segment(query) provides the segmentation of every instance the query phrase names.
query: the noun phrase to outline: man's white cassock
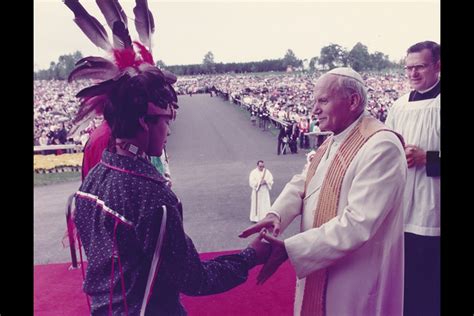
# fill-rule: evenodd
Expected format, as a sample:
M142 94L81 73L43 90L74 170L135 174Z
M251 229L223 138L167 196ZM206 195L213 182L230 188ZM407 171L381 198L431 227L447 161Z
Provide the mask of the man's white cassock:
M385 131L378 132L365 143L349 166L343 180L336 217L330 220L318 228L313 228L314 214L319 197L319 192L326 172L340 145L356 125L357 121L341 133L333 137L328 156L321 161L314 176L308 186L306 197L302 199L308 164L302 173L293 177L272 206L271 210L280 214L282 222L281 229L285 229L297 215L302 215L301 233L284 240L289 259L296 271L297 279L295 298L294 315L300 315L306 276L313 272L322 268L328 267L328 279L326 297L326 316L403 315L403 278L404 251L402 202L407 169L404 151L400 141L394 133Z
M435 98L416 101L408 102L409 94L407 94L398 99L392 106L389 111L385 124L390 128L403 135L406 144L416 145L426 151L440 151L440 94ZM408 169L404 206L404 210L405 232L426 236L440 236L440 211L441 207L440 200L440 177L426 177L426 166L419 166Z
M249 184L252 189L251 196L250 221L258 221L264 218L269 210L271 205L269 192L273 184L273 177L271 173L268 169L263 169L263 171L259 171L258 167L251 171L249 178ZM264 180L266 181L266 185L259 185L262 179L263 173L266 170Z

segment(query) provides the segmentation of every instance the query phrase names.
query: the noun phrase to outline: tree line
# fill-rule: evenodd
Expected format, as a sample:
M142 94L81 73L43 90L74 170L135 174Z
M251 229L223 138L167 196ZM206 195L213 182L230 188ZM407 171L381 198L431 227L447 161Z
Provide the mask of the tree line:
M210 51L205 55L201 64L181 65L174 65L168 66L161 60L157 61L156 65L160 68L164 68L178 75L218 74L229 73L244 73L267 72L274 71L278 72L290 70L307 70L311 71L322 70L329 70L337 67L348 66L357 71L380 71L386 69L401 69L403 60L396 63L389 60L387 55L377 51L371 55L366 45L359 42L349 51L343 47L337 44L331 44L322 48L319 55L312 58L308 61L305 59L299 59L290 48L288 49L284 57L280 59L275 59L252 62L238 63L217 63L214 59L214 54ZM49 69L34 72L34 80L65 80L74 67L75 63L83 57L81 52L77 51L72 54L61 55L56 62L51 62Z

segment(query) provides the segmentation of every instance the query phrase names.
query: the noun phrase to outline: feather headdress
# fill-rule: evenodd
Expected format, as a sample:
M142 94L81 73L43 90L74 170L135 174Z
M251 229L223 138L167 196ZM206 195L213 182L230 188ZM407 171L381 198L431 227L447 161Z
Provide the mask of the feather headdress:
M177 101L176 94L171 84L175 83L177 79L175 75L165 70L161 70L155 66L151 50L151 37L155 29L154 20L151 12L148 7L147 0L136 0L136 5L133 10L135 18L135 27L138 33L141 43L137 41L132 41L129 33L127 17L118 0L96 0L97 5L104 16L108 26L112 30L113 42L110 42L107 32L97 19L88 13L78 0L62 0L65 4L74 14L74 21L84 33L94 44L107 52L112 60L103 57L89 56L78 61L68 77L69 82L79 79L88 79L101 80L101 82L80 91L76 96L81 99L79 110L73 121L74 127L69 133L73 133L82 125L96 114L102 114L106 105L109 101L108 94L123 76L129 77L142 71L146 71L159 78L163 85L163 96L167 107L170 103L173 107L173 112L177 107Z

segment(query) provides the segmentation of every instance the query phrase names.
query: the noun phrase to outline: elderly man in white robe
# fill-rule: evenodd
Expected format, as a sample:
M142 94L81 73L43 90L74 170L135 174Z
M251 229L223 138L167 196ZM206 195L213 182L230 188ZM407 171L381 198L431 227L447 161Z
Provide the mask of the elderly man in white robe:
M257 163L257 168L251 171L249 178L249 185L252 189L251 196L250 221L255 222L262 220L265 216L269 210L271 205L269 191L271 190L273 183L273 177L270 171L266 169L263 161L259 160Z
M313 113L319 117L321 130L334 132L317 150L310 164L306 166L301 174L295 175L285 187L263 220L243 231L239 237L246 237L263 229L269 229L273 234L265 234L265 239L272 244L272 253L257 277L257 282L262 285L288 258L297 275L294 315L361 316L400 316L403 311L403 220L402 203L407 170L402 137L389 129L366 112L367 94L363 78L351 68L336 68L321 76L315 84ZM301 232L284 240L275 238L299 215L301 215Z
M440 188L440 81L440 45L430 40L413 44L407 51L405 70L410 84L413 90L409 93L401 97L391 106L385 124L402 135L406 141L405 150L408 167L407 182L405 193L404 213L405 231L405 273L404 316L421 315L440 315L440 223L441 219Z

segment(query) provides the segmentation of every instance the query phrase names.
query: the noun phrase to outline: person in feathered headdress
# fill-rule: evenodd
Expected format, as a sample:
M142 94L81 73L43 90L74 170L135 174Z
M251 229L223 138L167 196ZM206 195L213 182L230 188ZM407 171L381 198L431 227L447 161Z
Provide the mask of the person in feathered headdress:
M246 281L249 269L264 262L269 254L269 246L258 237L248 247L237 254L222 256L202 263L192 241L184 232L181 203L149 160L150 155L161 156L169 131L169 123L176 118L177 98L172 84L177 78L155 67L149 50L151 33L153 29L153 19L145 0L137 0L134 10L136 27L142 41L148 48L137 42L132 42L128 33L126 15L116 0L96 0L114 34L114 45L109 44L105 30L96 19L89 15L77 0L65 0L65 4L74 12L76 23L96 45L112 53L113 61L100 57L86 57L78 62L68 79L90 78L103 80L81 91L76 95L83 100L74 123L78 124L94 111L103 113L111 132L109 146L102 154L100 163L90 171L75 195L76 210L74 221L88 259L87 271L83 287L84 291L91 299L90 310L92 315L185 315L186 311L180 302L180 293L191 295L207 295L226 291Z
M151 49L151 36L154 31L154 21L146 1L137 1L134 10L136 30L142 43L131 40L128 30L127 16L117 1L103 0L97 0L98 5L113 33L113 44L110 43L106 30L94 17L89 14L77 0L65 0L64 2L75 14L75 22L90 40L97 46L107 51L110 59L96 56L89 56L78 61L75 68L68 77L69 81L80 79L105 80L93 89L89 88L81 91L76 95L82 100L78 113L73 121L75 127L70 131L70 135L82 127L94 116L104 114L104 110L107 100L104 89L112 83L106 80L116 79L127 71L144 71L150 65L154 65ZM106 118L102 124L92 132L90 139L85 146L82 168L82 180L87 175L89 171L99 162L103 151L110 143L111 130ZM159 75L163 76L166 82L170 85L176 82L176 76L168 71L155 68Z

